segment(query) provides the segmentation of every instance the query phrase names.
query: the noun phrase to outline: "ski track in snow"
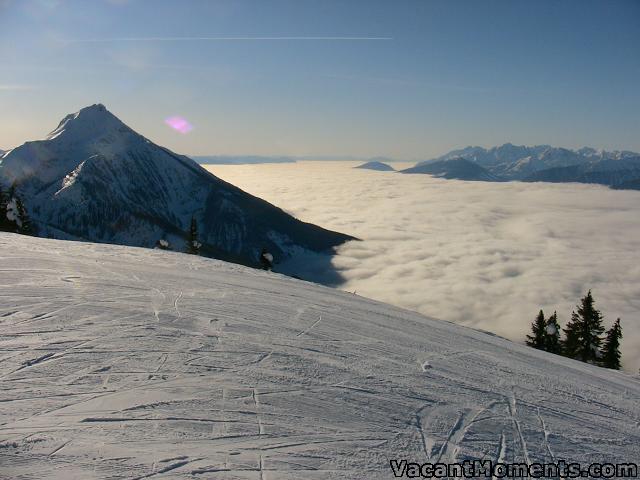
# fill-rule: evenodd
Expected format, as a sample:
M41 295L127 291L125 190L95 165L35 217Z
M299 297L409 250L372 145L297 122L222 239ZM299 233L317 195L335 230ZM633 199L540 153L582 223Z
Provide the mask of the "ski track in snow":
M321 314L318 319L311 325L308 328L301 332L297 334L297 337L299 337L306 334L314 328L317 324L321 322L322 318Z
M501 433L500 436L499 448L498 453L495 458L495 462L503 464L505 463L506 449L506 441L504 433ZM493 480L497 479L501 477L499 477L493 474L492 479Z
M537 418L540 422L544 435L544 444L547 451L551 460L555 462L556 461L556 457L553 453L550 447L549 440L549 432L543 418L540 413L540 408L538 407L536 411Z
M174 301L174 308L178 318L182 317L181 316L181 314L178 308L178 303L181 298L182 298L183 293L181 290L180 292Z
M640 457L640 381L632 375L604 370L538 351L496 337L355 296L275 274L176 253L95 244L55 241L0 234L4 275L0 291L0 478L204 478L270 480L392 478L389 460L460 462L477 458L534 463L562 459L583 463L632 461Z

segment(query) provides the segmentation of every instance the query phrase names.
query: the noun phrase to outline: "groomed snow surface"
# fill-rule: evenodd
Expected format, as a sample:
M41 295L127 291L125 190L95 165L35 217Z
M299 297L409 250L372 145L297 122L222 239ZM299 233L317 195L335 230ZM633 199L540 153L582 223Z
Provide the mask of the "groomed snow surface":
M640 383L637 378L543 353L489 334L429 318L354 295L270 273L178 253L0 234L0 390L0 478L32 479L151 478L282 479L393 478L389 460L447 462L486 458L508 462L628 462L640 460Z

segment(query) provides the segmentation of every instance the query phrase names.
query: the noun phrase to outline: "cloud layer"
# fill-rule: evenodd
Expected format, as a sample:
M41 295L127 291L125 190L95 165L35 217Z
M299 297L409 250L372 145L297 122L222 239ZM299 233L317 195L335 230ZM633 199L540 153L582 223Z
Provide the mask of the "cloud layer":
M557 309L561 325L565 324L580 297L590 288L604 316L607 329L617 316L623 318L623 362L626 370L636 372L640 366L640 192L611 190L598 186L571 184L488 183L442 180L423 175L409 175L353 169L353 162L305 162L296 164L225 166L209 166L213 173L249 192L270 201L305 221L354 235L365 241L345 244L332 262L346 280L340 288L439 318L490 331L521 342L539 308L550 314Z

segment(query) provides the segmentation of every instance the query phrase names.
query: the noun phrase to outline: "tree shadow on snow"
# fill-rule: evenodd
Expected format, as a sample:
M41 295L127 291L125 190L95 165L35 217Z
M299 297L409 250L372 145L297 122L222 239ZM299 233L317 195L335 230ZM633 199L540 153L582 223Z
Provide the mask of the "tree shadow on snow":
M297 252L289 258L276 264L273 269L276 272L285 274L292 277L317 283L331 287L338 287L346 281L345 277L338 271L332 261L336 253L331 251L321 253L305 250Z

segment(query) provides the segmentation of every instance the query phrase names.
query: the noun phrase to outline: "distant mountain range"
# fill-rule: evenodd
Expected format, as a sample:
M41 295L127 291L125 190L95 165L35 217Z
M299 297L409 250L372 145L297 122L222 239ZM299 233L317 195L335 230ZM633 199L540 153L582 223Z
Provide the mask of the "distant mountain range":
M468 147L450 152L437 158L420 162L416 166L402 171L402 173L425 173L444 178L467 180L492 181L564 182L595 183L610 186L614 188L631 188L636 189L640 175L640 154L628 151L600 151L587 147L576 150L554 147L548 145L528 146L518 146L509 143L488 149L480 147Z
M217 164L228 165L251 164L282 163L294 163L297 161L293 158L284 156L258 156L254 155L240 156L233 156L216 155L212 156L192 156L191 158L200 164Z
M14 183L40 236L67 239L75 239L147 247L152 247L163 238L176 250L183 250L187 231L193 216L198 222L203 255L256 266L261 249L266 247L278 260L300 250L327 251L353 237L301 222L278 208L219 179L192 160L153 143L124 124L99 103L66 116L46 139L26 143L6 153L0 161L0 182L5 188Z
M252 164L285 163L294 163L298 161L356 161L379 162L393 162L398 160L387 157L370 157L372 158L349 156L277 156L245 155L202 155L189 157L201 164L218 164L229 165Z

